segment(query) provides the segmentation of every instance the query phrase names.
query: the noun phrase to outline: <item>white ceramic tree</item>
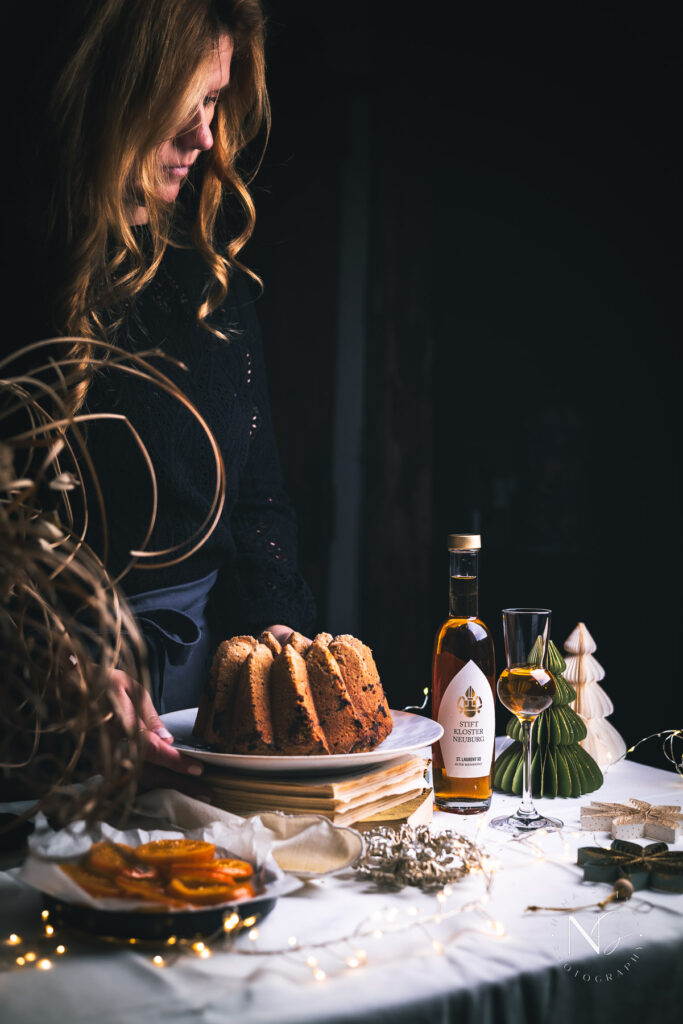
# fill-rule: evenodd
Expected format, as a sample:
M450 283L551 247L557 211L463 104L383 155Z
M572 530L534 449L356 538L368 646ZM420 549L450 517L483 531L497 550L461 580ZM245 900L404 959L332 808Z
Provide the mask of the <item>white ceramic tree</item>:
M597 647L585 624L580 621L565 642L566 662L565 678L576 690L576 700L570 705L586 723L587 735L581 744L603 770L626 754L626 744L617 730L605 719L615 711L612 701L599 683L605 676L605 671L593 655Z

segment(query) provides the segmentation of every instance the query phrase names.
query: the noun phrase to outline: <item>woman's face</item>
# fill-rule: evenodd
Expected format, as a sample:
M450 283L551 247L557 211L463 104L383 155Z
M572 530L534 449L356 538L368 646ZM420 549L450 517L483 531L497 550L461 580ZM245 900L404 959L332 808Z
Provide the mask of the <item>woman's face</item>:
M171 202L175 200L190 168L201 152L209 150L214 143L210 126L220 91L228 85L233 45L230 36L222 33L212 60L207 69L202 101L193 117L178 127L171 138L162 143L158 150L157 157L161 174L161 184L158 194L162 201Z

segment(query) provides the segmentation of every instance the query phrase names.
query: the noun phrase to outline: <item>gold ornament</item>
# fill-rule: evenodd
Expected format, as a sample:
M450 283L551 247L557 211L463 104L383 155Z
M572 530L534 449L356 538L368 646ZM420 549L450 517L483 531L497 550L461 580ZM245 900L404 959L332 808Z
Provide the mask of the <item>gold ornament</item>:
M428 826L413 827L404 823L398 832L392 829L381 827L365 833L366 849L357 862L356 867L361 876L371 879L381 886L396 889L412 884L426 891L441 889L444 885L458 880L474 870L481 870L487 875L485 856L480 847L470 839L450 830L432 834Z

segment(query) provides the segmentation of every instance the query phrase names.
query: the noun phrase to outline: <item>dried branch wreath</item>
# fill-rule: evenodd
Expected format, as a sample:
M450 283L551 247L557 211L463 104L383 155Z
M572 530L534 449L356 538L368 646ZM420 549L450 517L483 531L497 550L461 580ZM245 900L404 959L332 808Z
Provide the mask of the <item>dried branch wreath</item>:
M136 376L169 393L201 424L215 461L216 483L210 509L200 528L182 545L157 551L147 550L157 514L157 485L151 458L133 425L121 415L70 413L69 397L83 373L74 360L63 356L68 339L48 339L26 347L0 362L0 539L0 778L34 802L22 818L43 810L63 825L79 817L92 822L129 807L135 794L141 747L137 722L124 728L115 712L110 673L118 667L148 686L144 641L118 585L130 568L159 568L177 563L195 553L215 529L225 501L225 473L221 455L209 426L178 387L148 360L152 357L176 363L156 348L134 355L105 342L92 341L91 371L102 368ZM70 494L77 488L84 493L84 468L92 479L105 532L104 562L106 558L106 509L84 435L84 425L95 417L124 421L148 466L153 498L145 534L117 579L109 578L103 563L87 545L88 511L84 509L80 529L76 530Z

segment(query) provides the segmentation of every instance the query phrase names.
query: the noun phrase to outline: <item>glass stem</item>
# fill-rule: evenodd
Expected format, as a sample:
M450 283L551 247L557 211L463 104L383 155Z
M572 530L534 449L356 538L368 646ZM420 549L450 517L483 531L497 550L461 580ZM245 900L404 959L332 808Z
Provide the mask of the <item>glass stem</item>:
M531 730L532 722L525 720L521 722L522 728L523 752L523 778L522 801L517 811L517 816L522 817L526 819L536 817L537 813L534 807L531 794Z

